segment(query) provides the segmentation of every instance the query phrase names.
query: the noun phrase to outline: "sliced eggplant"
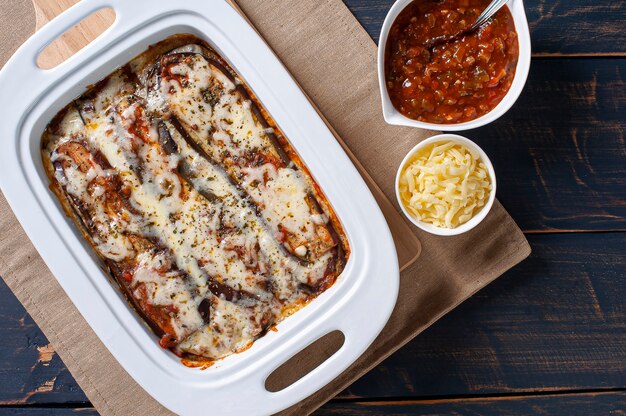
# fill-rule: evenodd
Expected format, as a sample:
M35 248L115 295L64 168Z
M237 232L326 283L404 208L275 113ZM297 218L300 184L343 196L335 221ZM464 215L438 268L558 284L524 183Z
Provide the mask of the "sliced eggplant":
M44 165L54 191L131 305L160 338L160 345L179 355L205 360L222 358L247 346L283 318L331 285L346 264L345 242L326 214L331 211L305 167L255 97L223 58L193 35L179 35L158 44L95 85L60 112L47 127L42 143ZM193 90L193 60L209 66L213 75L200 79L198 91ZM169 95L181 87L189 100L185 113L176 108ZM238 132L228 125L250 130L256 142L248 141ZM192 121L188 116L196 110L205 115ZM230 100L236 107L224 108L225 100Z
M291 215L290 225L283 224L272 212L271 201L260 199L261 194L270 196L274 188L270 186L258 193L254 188L267 185L265 173L257 180L250 181L252 174L250 170L263 171L267 165L268 172L286 170L296 172L285 152L275 139L270 139L266 128L268 125L257 106L231 72L219 62L193 52L170 53L162 58L160 80L178 84L173 93L161 91L163 100L169 105L171 122L194 149L205 158L223 166L240 189L244 191L255 204L258 213L268 224L289 253L306 262L314 261L338 243L333 239L326 222L312 223L312 218L324 215L317 204L311 204L308 199L315 199L308 191L301 202L294 200L286 204L307 202L310 208L308 214ZM212 115L224 108L234 108L233 113L244 112L240 123L244 123L245 113L248 104L252 123L258 125L246 135L239 131L245 124L234 124L231 131L223 124L234 123L225 118L212 120ZM206 102L205 91L218 88L222 90L219 97L229 94L226 98L220 98L220 109L212 104L211 113L204 117L198 116ZM192 106L184 110L174 95L183 90L187 106ZM210 76L210 80L201 82L208 87L201 91L194 87L201 76ZM296 186L306 187L305 182L291 181ZM186 70L173 69L177 66L187 66ZM223 75L222 81L218 80L216 73ZM183 50L197 50L197 48L187 48ZM226 78L231 86L224 84Z
M269 124L255 100L252 99L248 91L238 78L234 72L221 62L220 57L206 47L196 44L189 44L177 48L164 55L161 61L161 65L165 62L167 63L178 62L182 56L188 56L198 54L205 58L210 65L216 68L228 78L236 87L237 91L245 101L250 102L250 107L255 116L255 120L261 124L264 128L267 136L270 140L274 150L277 154L284 165L289 166L292 161L280 144L273 129ZM203 96L208 104L214 106L216 98L219 94L209 88ZM154 77L160 79L161 75L156 73ZM158 83L153 85L159 85Z
M122 201L123 197L119 188L119 183L114 176L96 176L90 182L105 189L101 197L88 198L88 191L76 196L64 188L66 199L80 219L93 246L96 247L111 237L111 233L118 233L121 239L130 243L132 249L125 258L116 261L106 256L102 257L118 284L129 301L143 316L150 327L155 328L157 333L162 336L162 343L170 347L179 342L193 332L194 328L190 328L186 331L174 330L184 326L175 322L171 307L166 304L162 305L153 304L146 292L145 282L133 282L133 276L138 266L137 259L141 254L162 252L155 243L143 237L130 233L126 229L106 228L102 223L96 224L93 220L102 212L111 217L111 223L118 223L113 216L122 215L120 208L131 204ZM57 175L62 175L68 186L72 185L67 169L76 169L85 175L96 169L102 169L82 142L69 141L60 145L56 151L57 159L54 163ZM185 280L185 274L173 266L161 272L180 277L181 282ZM78 175L73 173L74 178Z

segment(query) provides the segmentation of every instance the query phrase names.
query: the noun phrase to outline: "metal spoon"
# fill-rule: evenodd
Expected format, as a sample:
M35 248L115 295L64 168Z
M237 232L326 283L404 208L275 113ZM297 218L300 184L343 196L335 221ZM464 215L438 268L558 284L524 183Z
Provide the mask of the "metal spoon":
M436 46L453 41L463 35L473 32L489 20L508 0L492 0L490 4L485 9L478 17L472 25L465 28L452 35L442 35L428 40L424 46L432 53L432 49Z

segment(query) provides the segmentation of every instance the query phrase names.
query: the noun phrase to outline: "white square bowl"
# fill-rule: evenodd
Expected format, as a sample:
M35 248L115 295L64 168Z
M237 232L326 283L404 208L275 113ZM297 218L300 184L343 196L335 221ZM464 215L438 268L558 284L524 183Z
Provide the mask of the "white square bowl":
M506 5L510 9L518 37L519 47L519 55L514 78L509 90L497 106L482 116L467 122L452 124L443 124L423 122L409 118L400 113L392 104L386 85L385 76L385 50L389 32L393 23L401 12L415 0L397 0L392 6L385 19L382 27L378 45L377 69L382 106L383 117L388 124L413 127L438 131L456 131L472 129L491 123L508 111L513 105L521 93L526 82L529 71L531 59L531 43L528 23L523 4L523 0L509 0Z

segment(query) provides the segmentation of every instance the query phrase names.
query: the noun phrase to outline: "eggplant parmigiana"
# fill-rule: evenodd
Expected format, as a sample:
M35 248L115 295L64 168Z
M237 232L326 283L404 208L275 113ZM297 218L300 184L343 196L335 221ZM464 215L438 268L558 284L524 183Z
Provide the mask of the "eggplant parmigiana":
M160 345L183 357L188 364L208 363L245 349L268 330L332 285L342 270L349 254L348 243L337 217L307 169L255 96L223 58L203 41L191 35L177 35L160 42L88 90L61 111L47 127L42 140L42 157L52 188L67 214L72 218L133 307L160 338Z

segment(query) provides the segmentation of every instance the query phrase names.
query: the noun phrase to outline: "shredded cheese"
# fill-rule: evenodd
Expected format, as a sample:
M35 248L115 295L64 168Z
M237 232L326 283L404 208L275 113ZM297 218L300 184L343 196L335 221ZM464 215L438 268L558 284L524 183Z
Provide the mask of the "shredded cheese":
M408 160L402 169L399 180L399 190L400 198L407 211L420 221L444 228L455 228L467 222L481 210L488 201L492 188L488 170L476 152L460 144L448 141L434 143L420 150Z

